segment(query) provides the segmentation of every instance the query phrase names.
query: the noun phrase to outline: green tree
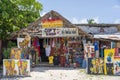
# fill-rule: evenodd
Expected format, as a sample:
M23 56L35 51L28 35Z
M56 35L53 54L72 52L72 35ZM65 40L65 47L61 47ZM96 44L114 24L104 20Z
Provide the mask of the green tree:
M1 45L2 41L1 43L2 40L6 40L6 39L10 34L11 33L14 31L18 30L24 27L27 27L29 23L33 22L34 21L38 18L40 17L40 12L42 9L42 4L40 3L36 0L0 0L0 54L1 52Z
M0 0L0 6L1 4L0 11L0 39L6 39L9 34L14 31L18 30L24 27L28 26L28 24L34 21L38 18L40 17L40 12L42 9L42 4L35 0Z
M93 20L95 19L89 19L87 20L88 24L95 24L97 23Z

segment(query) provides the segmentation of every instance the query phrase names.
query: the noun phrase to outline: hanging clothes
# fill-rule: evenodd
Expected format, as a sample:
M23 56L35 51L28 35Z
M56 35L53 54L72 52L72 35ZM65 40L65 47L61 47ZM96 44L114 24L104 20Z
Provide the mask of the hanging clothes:
M55 43L54 38L52 42L52 47L55 47Z
M49 44L45 49L47 58L49 55L50 57L51 47L51 46Z
M94 45L95 52L96 51L100 48L98 48L99 44L96 40L93 45Z
M54 65L59 65L59 56L57 55L55 55L53 61Z
M66 59L64 55L60 55L60 64L63 68L65 66L66 60Z
M37 41L37 46L38 54L39 58L41 56L40 49L40 45L38 37L37 39L36 37Z
M36 36L33 41L33 46L37 49L38 53L39 58L40 56L40 45L39 40Z
M55 58L53 56L49 56L49 64L53 64L53 59Z
M95 55L97 59L99 56L99 45L98 41L95 41L93 45L94 45Z
M32 46L33 45L35 48L37 45L37 41L35 37L33 40Z

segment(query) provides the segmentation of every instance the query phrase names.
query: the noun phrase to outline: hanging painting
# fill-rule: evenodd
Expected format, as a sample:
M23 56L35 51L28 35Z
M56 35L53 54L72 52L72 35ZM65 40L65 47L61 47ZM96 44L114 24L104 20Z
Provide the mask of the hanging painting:
M17 42L18 48L26 48L31 46L31 38L29 34L27 33L23 33L25 34L25 38L17 38Z
M89 58L94 58L95 54L94 50L94 46L87 44L85 44L84 48L85 46L84 50L85 48L85 56Z

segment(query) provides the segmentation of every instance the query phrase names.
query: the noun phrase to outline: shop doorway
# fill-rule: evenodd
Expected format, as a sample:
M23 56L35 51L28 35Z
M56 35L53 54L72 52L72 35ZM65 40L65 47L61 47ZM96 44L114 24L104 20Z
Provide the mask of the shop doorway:
M45 39L39 39L40 46L41 58L41 62L48 62L48 57L46 55L45 48L43 46L43 40Z

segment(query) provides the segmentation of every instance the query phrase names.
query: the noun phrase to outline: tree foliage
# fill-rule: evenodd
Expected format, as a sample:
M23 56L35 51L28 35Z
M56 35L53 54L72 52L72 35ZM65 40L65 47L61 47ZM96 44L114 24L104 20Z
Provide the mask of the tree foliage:
M89 19L87 20L88 24L95 24L97 23L93 20L95 19Z
M40 17L40 12L42 9L42 4L35 0L0 0L0 6L1 4L0 9L0 39L6 39L9 34L14 31L18 30L24 27L28 26L28 24L34 21L38 18Z

